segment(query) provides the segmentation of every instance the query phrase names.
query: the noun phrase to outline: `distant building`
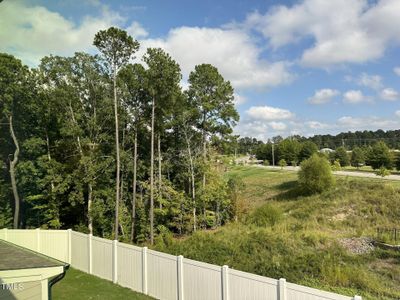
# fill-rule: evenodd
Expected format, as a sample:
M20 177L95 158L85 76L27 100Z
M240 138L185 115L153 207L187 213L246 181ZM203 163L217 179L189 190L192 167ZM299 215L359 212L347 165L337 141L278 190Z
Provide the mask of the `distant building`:
M330 153L334 152L334 150L330 148L323 148L318 151L321 153Z

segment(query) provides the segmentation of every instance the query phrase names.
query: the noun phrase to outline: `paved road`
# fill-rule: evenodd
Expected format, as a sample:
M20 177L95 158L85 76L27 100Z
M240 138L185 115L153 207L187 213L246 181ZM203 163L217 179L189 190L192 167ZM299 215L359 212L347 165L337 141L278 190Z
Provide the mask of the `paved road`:
M383 177L377 175L373 173L367 172L347 171L334 171L333 174L341 176L345 176L360 177L378 179L391 180L400 181L400 175L390 175ZM296 172L300 170L300 167L296 166L298 167L286 166L288 167L283 167L284 170L291 171L296 171ZM271 169L281 169L281 167L277 166L268 166L258 165L256 166Z

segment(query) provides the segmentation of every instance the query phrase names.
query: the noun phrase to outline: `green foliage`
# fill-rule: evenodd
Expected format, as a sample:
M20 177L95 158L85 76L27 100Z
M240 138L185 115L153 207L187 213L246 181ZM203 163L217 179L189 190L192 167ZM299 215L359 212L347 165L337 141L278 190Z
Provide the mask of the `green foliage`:
M399 172L400 170L400 153L397 153L395 161L396 165L396 168Z
M325 159L317 155L313 155L312 157L305 161L301 163L301 169L298 174L299 180L299 184L301 188L305 193L309 193L311 194L316 193L320 193L331 188L334 184L335 180L334 180L329 162Z
M387 146L384 142L380 141L380 142L375 143L370 150L368 154L368 161L372 168L376 170L382 167L384 167L389 170L392 169L393 165L393 157L389 150Z
M386 300L399 298L398 277L400 270L397 262L400 256L395 252L377 249L368 254L356 255L343 248L337 241L343 237L365 236L375 235L377 225L394 226L400 217L400 212L398 208L400 187L396 182L366 179L348 179L339 177L337 187L321 193L307 196L291 193L295 183L296 174L261 168L236 166L226 175L241 178L245 184L243 193L250 202L256 204L244 223L233 223L212 231L200 231L184 239L166 239L161 248L156 248L176 255L181 254L189 258L219 265L226 264L235 269L275 278L283 277L289 281L350 296L359 295L368 300ZM246 222L264 206L273 207L282 212L283 216L272 228L269 224L259 226Z
M282 169L287 166L287 164L286 160L282 159L280 160L279 160L278 164L281 168Z
M278 207L271 204L266 204L256 209L253 213L248 216L247 223L249 224L253 224L257 226L263 227L268 226L273 226L279 222L283 219L283 214L282 210Z
M390 170L387 169L383 166L381 167L376 171L376 175L383 177L390 175Z
M335 151L333 156L336 162L336 160L338 160L340 164L341 167L344 167L350 165L350 159L348 154L345 148L343 147L338 147Z
M102 30L96 33L93 43L99 50L104 56L106 60L112 69L117 69L121 66L127 63L132 56L139 48L139 43L130 36L128 35L126 31L113 27L111 27L106 30Z
M332 171L340 171L342 169L341 166L340 162L339 160L335 160L332 165L332 167L331 165Z
M316 144L311 141L306 141L302 143L301 144L301 149L299 155L299 160L300 162L305 160L309 158L314 154L318 152L318 148Z
M353 148L351 158L351 165L358 168L364 165L365 163L365 154L362 148L358 147L354 147L356 148Z
M277 151L279 159L280 160L284 160L292 165L293 165L293 162L298 162L299 160L299 156L301 149L301 144L295 139L288 138L279 143ZM306 155L305 153L302 154Z

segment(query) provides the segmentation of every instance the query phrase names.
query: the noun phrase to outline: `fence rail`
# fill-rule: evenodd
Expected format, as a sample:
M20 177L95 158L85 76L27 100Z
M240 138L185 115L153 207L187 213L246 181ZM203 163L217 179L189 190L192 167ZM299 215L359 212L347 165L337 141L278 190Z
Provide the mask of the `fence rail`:
M0 239L5 240L68 263L73 267L82 271L114 282L120 285L153 297L164 300L293 300L361 300L360 296L350 297L319 290L286 282L283 278L278 280L232 269L227 266L218 266L184 258L183 256L175 256L131 245L105 239L69 230L42 230L38 229L26 230L18 230L0 229Z

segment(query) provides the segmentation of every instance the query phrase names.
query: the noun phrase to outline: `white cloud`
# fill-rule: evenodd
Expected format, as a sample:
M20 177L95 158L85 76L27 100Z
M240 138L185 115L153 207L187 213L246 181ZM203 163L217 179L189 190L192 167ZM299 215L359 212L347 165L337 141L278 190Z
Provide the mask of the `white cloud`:
M371 75L364 73L362 73L360 77L357 79L357 83L362 86L364 86L374 90L378 90L382 88L383 86L382 81L382 77L378 75Z
M363 95L363 93L359 90L350 90L343 94L343 102L353 104L355 104L368 101L371 99Z
M136 39L148 37L148 32L143 28L141 24L135 21L134 20L131 25L126 28L127 33Z
M281 135L287 135L290 133L288 124L284 122L285 120L289 121L294 118L294 114L289 111L284 109L266 106L253 106L245 112L242 119L239 123L234 129L235 134L239 134L242 136L254 137L261 140L266 140L272 136Z
M340 94L341 93L337 90L331 89L321 89L316 91L315 91L314 95L308 99L308 102L312 104L324 104L329 102L336 96Z
M245 31L237 29L232 29L189 27L181 27L172 29L164 39L148 39L142 41L143 49L150 47L160 47L167 51L180 64L184 78L187 78L190 72L194 69L195 65L203 63L209 63L217 67L221 73L226 79L230 80L234 88L258 88L271 87L283 84L288 83L293 79L293 75L288 72L289 63L284 61L273 62L271 63L260 57L261 51L258 47L253 39Z
M36 65L43 56L51 54L64 55L71 55L77 51L89 51L94 49L92 44L95 33L110 26L123 24L124 20L119 14L111 11L104 6L100 7L100 12L97 17L89 16L84 16L79 24L75 24L58 13L50 11L44 7L40 6L31 6L21 1L6 1L0 4L0 41L0 51L14 54L25 63L32 65Z
M337 122L338 126L344 130L375 130L379 129L386 130L398 129L400 122L397 120L393 120L385 118L373 116L369 117L357 117L345 116L338 119Z
M398 92L392 88L386 88L382 90L380 95L383 100L391 101L395 101L399 99L399 92Z
M400 76L400 67L395 67L393 70L396 75Z
M400 42L400 0L381 0L376 2L365 0L337 0L333 1L319 0L304 0L290 7L281 5L271 9L265 14L253 13L248 16L246 26L257 29L268 39L271 46L276 49L285 45L296 43L305 38L312 38L313 42L302 54L301 62L306 66L319 67L325 68L344 63L360 63L380 58L389 45Z
M400 110L397 110L395 113L396 116L399 117L400 117Z
M274 130L278 131L282 131L286 129L287 127L288 126L284 123L282 122L278 122L272 121L274 122L269 122L268 125Z
M247 98L244 96L240 95L236 93L234 95L234 102L236 106L242 105L243 104L247 102Z
M272 121L290 119L294 117L294 114L288 110L284 109L267 106L251 106L246 112L246 113L251 119L255 120Z
M325 129L330 128L333 126L325 123L323 123L316 121L308 121L310 122L306 122L306 124L309 128L314 129Z

